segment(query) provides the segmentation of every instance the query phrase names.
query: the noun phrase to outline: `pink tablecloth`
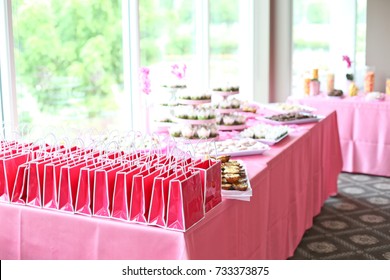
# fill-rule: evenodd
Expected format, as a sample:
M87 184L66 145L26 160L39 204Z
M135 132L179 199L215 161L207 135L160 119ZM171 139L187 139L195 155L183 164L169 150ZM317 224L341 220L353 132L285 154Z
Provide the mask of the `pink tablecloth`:
M319 114L328 113L333 110L337 111L340 138L343 160L343 171L355 173L361 173L384 176L390 176L390 128L389 124L390 116L390 98L388 95L385 101L367 101L361 97L349 97L341 99L325 97L309 97L297 100L299 103L317 108Z
M87 217L28 207L0 203L0 259L285 259L293 254L306 229L311 226L313 217L318 214L326 198L337 192L337 178L342 166L338 135L336 114L333 112L318 123L304 125L263 155L242 157L247 167L253 192L251 201L226 200L206 214L205 218L185 233L170 231L158 228L93 217Z

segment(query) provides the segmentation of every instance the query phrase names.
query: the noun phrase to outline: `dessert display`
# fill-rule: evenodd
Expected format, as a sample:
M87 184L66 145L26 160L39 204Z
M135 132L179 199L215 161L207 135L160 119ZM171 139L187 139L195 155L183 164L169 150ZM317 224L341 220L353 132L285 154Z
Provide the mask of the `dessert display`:
M297 112L292 112L290 113L280 114L264 117L267 119L274 121L281 122L285 122L298 120L305 119L316 119L317 117L317 116L310 114L303 113Z
M211 100L211 94L210 94L206 92L202 92L187 90L180 90L177 94L177 98L183 100L188 100L192 101L201 100Z
M234 126L241 125L245 124L246 120L245 116L242 115L237 113L233 113L231 114L223 114L219 115L216 117L217 125L224 126Z
M274 144L278 142L288 135L290 129L286 126L274 126L267 124L258 124L258 125L248 128L241 132L240 135L241 138L248 138L257 139L262 142L270 145Z
M200 105L196 107L190 106L186 106L178 105L174 110L174 116L177 118L187 120L206 120L215 119L216 115L215 116L215 111L211 106L207 105Z
M228 159L227 161L221 161L221 172L222 170L221 177L222 177L221 184L222 190L226 190L229 191L233 190L240 191L246 191L249 186L249 180L244 166L242 162L237 161Z
M249 104L248 102L245 102L241 104L241 109L243 112L250 113L256 113L258 108L259 107L253 104Z
M213 91L222 92L239 92L239 87L237 86L227 86L225 87L221 87L213 88Z
M217 123L219 130L223 131L224 130L242 130L246 128L246 118L244 115L237 113L242 110L240 109L242 102L235 98L227 98L231 95L239 94L239 87L225 87L223 88L218 88L214 89L213 93L218 96L219 95L223 99L213 105L219 114L217 117Z
M174 111L175 121L178 125L171 126L169 130L170 136L187 139L203 139L214 138L218 136L218 130L216 124L216 117L215 110L211 105L206 103L211 103L211 96L207 94L192 95L188 95L188 93L180 93L180 97L176 100L180 104L185 104L176 107ZM192 99L185 99L190 98ZM208 99L201 99L206 98Z
M217 110L234 109L239 109L241 105L241 101L235 98L231 98L233 99L225 99L221 101L214 105L215 109Z
M228 156L241 156L246 155L261 154L270 149L268 145L260 142L253 139L228 139L228 140L212 142L207 142L199 143L196 147L196 153L203 155L220 155L222 154ZM223 159L219 158L221 161Z
M179 124L175 124L170 127L169 130L170 135L175 138L196 139L203 139L214 138L218 136L218 129L216 125L214 124L195 125L189 124L185 124L181 125Z

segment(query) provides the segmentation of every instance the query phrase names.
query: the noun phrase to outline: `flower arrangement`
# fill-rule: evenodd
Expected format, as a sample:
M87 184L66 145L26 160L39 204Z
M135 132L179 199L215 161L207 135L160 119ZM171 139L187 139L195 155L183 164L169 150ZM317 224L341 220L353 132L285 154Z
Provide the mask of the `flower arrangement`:
M149 95L149 94L151 91L151 84L149 76L150 71L149 68L145 67L142 67L140 70L140 77L141 89L144 94Z
M342 58L342 60L346 62L348 70L349 69L350 69L352 65L352 62L349 56L345 55L343 55ZM346 75L346 79L350 81L353 81L354 79L354 75L351 73L347 73Z

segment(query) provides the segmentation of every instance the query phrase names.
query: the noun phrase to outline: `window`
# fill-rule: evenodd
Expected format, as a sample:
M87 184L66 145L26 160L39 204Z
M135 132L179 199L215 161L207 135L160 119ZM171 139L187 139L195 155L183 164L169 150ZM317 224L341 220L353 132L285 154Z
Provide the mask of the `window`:
M184 81L178 81L177 77L171 73L171 66L175 64L181 67L186 64L186 80L191 81L191 75L194 75L196 56L196 47L195 43L196 37L196 17L195 0L178 1L166 0L144 0L139 2L140 38L140 63L142 67L148 67L150 70L150 77L156 88L166 85L174 85Z
M121 18L121 1L105 1L95 0L79 1L43 0L36 1L22 0L12 1L12 11L14 46L18 119L20 123L30 124L32 127L43 126L59 127L66 126L88 127L101 129L127 127L122 116L122 112L130 109L128 104L123 103L122 39Z
M249 27L253 17L246 17L242 22L242 15L256 14L259 7L256 0L246 1L232 0L144 0L140 1L124 0L105 1L101 0L70 1L50 0L7 0L0 3L0 19L13 25L1 25L1 39L7 46L0 51L9 61L2 60L2 78L7 77L7 83L3 84L2 113L8 118L36 128L49 127L56 130L71 126L102 130L107 129L131 129L139 120L130 115L139 116L143 109L140 91L138 74L141 67L149 67L152 87L160 89L162 85L171 85L179 82L205 90L212 84L239 84L243 69L252 69L245 64L252 63L257 50L252 47L254 29ZM186 67L185 81L179 81L170 71L173 64ZM245 73L245 79L251 90L246 92L251 96L254 83L250 73ZM239 58L239 54L245 53L245 59ZM7 67L12 62L13 67Z
M365 64L365 28L366 0L345 0L337 3L338 8L335 10L333 1L319 0L294 0L293 5L293 63L292 67L293 83L293 94L299 95L303 95L303 76L314 68L319 68L319 78L321 82L321 90L325 90L326 86L326 76L329 71L335 74L335 86L340 89L345 90L345 82L346 64L342 60L342 55L348 55L353 61L353 67L355 74L357 84L362 86L361 72Z
M239 71L240 67L239 60L239 53L240 33L239 14L240 6L238 0L214 0L210 2L210 83L211 87L217 87L229 85L235 86L239 84Z

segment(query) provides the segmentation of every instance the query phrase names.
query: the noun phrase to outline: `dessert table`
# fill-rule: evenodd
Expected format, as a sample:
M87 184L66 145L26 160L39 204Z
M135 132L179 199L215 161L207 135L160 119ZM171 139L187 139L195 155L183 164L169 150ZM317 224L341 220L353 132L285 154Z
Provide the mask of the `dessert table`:
M324 202L329 196L337 193L337 180L342 164L336 113L332 112L317 123L300 125L284 139L262 155L240 157L245 163L253 191L253 195L250 201L224 199L221 203L207 213L204 219L185 232L172 231L160 228L95 217L90 217L25 206L0 203L0 259L285 259L292 255L307 228L311 228L313 217L318 214Z
M390 96L387 95L385 101L368 101L362 96L339 98L323 96L318 96L301 98L296 101L301 104L313 107L317 109L316 113L325 114L335 110L337 111L338 124L343 161L343 172L360 173L390 177L390 126L388 125L390 117Z

